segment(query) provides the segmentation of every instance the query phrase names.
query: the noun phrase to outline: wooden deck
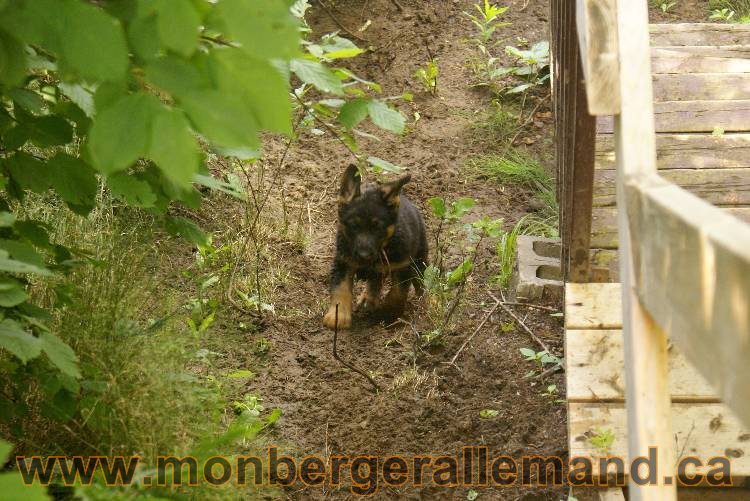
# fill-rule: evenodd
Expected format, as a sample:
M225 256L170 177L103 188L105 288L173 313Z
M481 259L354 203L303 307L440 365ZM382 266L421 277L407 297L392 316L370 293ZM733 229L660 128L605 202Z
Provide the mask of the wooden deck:
M569 446L570 455L590 457L611 456L627 457L627 420L624 402L624 379L621 298L620 284L610 283L568 284L566 286L565 324ZM744 428L731 410L724 405L707 382L672 346L670 350L670 389L672 404L673 427L678 457L696 456L704 461L716 456L728 456L732 458L732 477L744 478L750 476L750 430ZM611 446L603 450L593 444L591 439L604 432L612 432L614 439ZM697 468L699 472L705 473L705 468Z
M696 24L651 25L651 48L656 131L657 165L662 176L741 219L750 222L750 25ZM618 281L614 250L618 247L615 199L615 151L612 116L598 118L591 237L593 281L607 280Z

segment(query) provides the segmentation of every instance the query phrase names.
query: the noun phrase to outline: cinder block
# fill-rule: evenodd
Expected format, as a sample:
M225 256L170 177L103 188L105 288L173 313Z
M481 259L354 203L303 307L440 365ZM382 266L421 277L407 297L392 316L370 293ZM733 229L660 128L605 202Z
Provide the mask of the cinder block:
M560 240L533 236L519 235L517 239L517 266L511 284L511 293L515 293L515 299L537 300L544 298L561 298L564 290L561 278L560 247Z

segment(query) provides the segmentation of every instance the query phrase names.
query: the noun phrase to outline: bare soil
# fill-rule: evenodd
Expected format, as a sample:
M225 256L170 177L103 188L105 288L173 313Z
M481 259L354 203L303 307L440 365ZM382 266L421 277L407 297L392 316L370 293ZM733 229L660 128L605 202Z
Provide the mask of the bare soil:
M542 381L523 378L533 366L521 358L520 347L540 349L519 326L502 333L501 325L513 321L499 308L452 366L446 364L494 304L489 294L501 294L488 280L497 268L493 245L483 245L458 318L458 328L447 336L443 345L414 355L414 332L426 332L431 327L423 306L413 299L404 317L412 325L383 326L355 318L353 330L339 333L339 352L351 363L375 376L383 391L375 395L365 379L342 367L332 356L332 332L320 325L327 298L327 275L332 258L336 223L336 180L353 156L329 135L303 135L287 154L282 182L286 211L304 222L307 244L301 252L279 247L278 255L289 277L277 292L276 314L259 335L270 341L270 353L241 362L259 372L246 389L263 396L265 408L280 407L284 413L269 439L294 456L369 455L458 455L464 446L488 446L490 457L535 455L567 457L566 405L542 394L547 385L557 384L560 399L564 399L564 376L559 372ZM401 0L403 13L389 0L328 1L330 14L315 4L310 20L316 34L346 29L367 41L356 40L359 46L372 48L353 62L355 73L382 84L384 96L398 96L407 91L415 94L413 102L397 104L408 119L408 133L399 137L371 129L380 139L359 139L363 151L407 167L413 178L404 193L422 209L431 239L437 222L430 215L427 199L437 195L451 200L468 195L478 202L467 222L481 217L504 218L508 228L530 210L531 195L521 188L474 178L462 168L468 156L505 148L470 127L489 112L491 95L470 86L473 77L467 63L476 51L465 41L472 34L470 21L461 12L474 9L471 0ZM513 23L499 33L500 48L524 36L530 43L548 39L549 2L537 0L510 1L506 18ZM547 100L517 140L548 164L552 150L552 118ZM543 310L513 306L520 318L559 355L563 355L562 320ZM558 500L567 498L567 488L513 486L502 488L476 488L482 499ZM469 488L381 488L375 499L466 499ZM284 492L289 499L351 498L348 484L335 490L298 484ZM423 91L413 75L429 58L428 48L440 64L437 97ZM282 154L285 145L270 141L266 153L270 165ZM499 411L493 419L480 418L483 408ZM357 31L369 18L372 23L366 31ZM456 265L460 256L449 256L449 264Z

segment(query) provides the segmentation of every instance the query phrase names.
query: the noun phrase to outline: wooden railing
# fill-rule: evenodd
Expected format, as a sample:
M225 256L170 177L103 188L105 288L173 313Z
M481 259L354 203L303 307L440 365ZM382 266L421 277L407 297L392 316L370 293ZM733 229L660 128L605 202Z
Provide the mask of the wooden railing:
M616 148L618 225L622 290L629 452L631 458L647 454L649 447L658 446L659 465L674 465L675 456L668 385L668 339L674 341L678 348L714 387L726 404L746 423L750 424L750 270L750 226L660 177L657 172L647 2L643 0L621 1L619 10L616 0L577 0L577 16L582 64L585 75L588 105L593 114L615 114L614 129ZM677 499L675 485L639 487L630 482L630 499L667 500Z

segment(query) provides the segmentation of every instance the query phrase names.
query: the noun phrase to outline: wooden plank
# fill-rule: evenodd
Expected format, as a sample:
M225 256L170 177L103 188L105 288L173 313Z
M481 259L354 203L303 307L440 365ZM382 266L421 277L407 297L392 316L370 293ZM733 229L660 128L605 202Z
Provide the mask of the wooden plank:
M576 330L572 329L565 332L566 392L568 401L583 402L614 401L623 403L625 395L625 382L623 352L623 339L621 330ZM677 348L669 347L669 391L673 402L720 402L716 392L700 373L680 354Z
M746 428L726 405L713 403L696 404L674 403L671 407L671 411L676 449L681 458L695 456L705 463L712 457L727 456L728 450L732 456L731 468L733 477L750 477L750 430ZM570 457L591 457L612 456L627 457L627 437L629 436L625 409L622 403L570 403L568 407L569 447ZM611 431L615 439L608 451L603 451L594 446L589 439L604 431ZM660 475L667 475L667 467L658 462ZM706 473L706 467L695 470L701 473Z
M625 501L625 499L622 488L616 487L597 491L599 501Z
M722 135L704 134L657 134L656 138L657 158L657 169L733 169L750 168L750 134L744 133L727 133ZM613 135L598 135L596 141L596 169L615 169L614 139Z
M656 132L664 133L697 132L712 132L716 126L728 132L743 132L750 131L750 100L720 100L718 101L672 101L655 103L655 124ZM597 120L597 133L613 133L613 119L609 116L599 116Z
M750 401L747 397L747 383L750 379L750 252L750 226L727 214L656 175L646 175L629 181L625 188L629 210L632 214L631 227L634 235L639 237L634 244L634 271L640 301L685 355L715 387L725 402L735 410L739 417L750 423Z
M652 70L654 74L665 73L737 73L750 72L750 45L737 45L720 47L710 46L690 46L661 48L657 47L651 48L652 62Z
M745 100L750 99L750 73L694 73L690 74L657 74L653 76L654 96L655 102L674 101L723 100Z
M617 30L617 7L616 0L577 0L576 5L578 39L584 76L586 83L586 94L588 106L588 110L591 115L604 115L618 113L620 108L618 49Z
M733 206L744 205L750 205L750 169L672 169L659 172L661 176L668 181L680 186L704 200L715 205ZM594 207L607 207L614 206L616 201L615 185L617 175L616 171L608 170L596 170L594 184Z
M622 325L621 290L620 284L614 283L579 284L567 283L565 298L565 329L620 329Z
M616 249L618 245L617 224L617 209L614 207L594 207L592 215L592 226L591 247L595 249ZM735 217L746 223L750 223L750 207L722 207L722 211Z
M747 44L750 39L750 26L737 24L699 23L676 23L672 24L653 24L649 26L651 45L655 47L666 46L718 46Z

